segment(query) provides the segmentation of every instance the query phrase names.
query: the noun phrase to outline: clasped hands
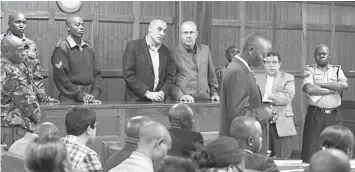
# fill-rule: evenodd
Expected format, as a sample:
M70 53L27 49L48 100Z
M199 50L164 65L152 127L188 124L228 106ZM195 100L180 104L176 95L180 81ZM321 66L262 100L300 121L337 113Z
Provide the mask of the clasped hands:
M89 94L86 94L83 98L83 102L86 103L94 103L101 104L101 101L96 99L93 95Z
M193 103L195 100L193 96L186 94L188 95L184 95L179 98L179 101ZM213 101L219 101L219 97L218 95L214 95L210 97L210 100Z
M273 106L269 106L265 108L268 113L273 115L274 116L270 119L269 123L271 124L276 123L277 120L279 116L279 113L273 108L271 107Z
M162 91L156 92L152 92L148 90L146 96L147 98L153 101L160 101L158 102L164 101L164 92Z

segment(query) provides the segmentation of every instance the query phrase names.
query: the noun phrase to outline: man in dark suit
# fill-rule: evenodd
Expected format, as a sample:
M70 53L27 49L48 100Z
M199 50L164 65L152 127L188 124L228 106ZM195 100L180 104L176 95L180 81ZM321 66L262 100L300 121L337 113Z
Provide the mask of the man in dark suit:
M184 104L176 104L170 108L168 116L169 120L171 126L169 130L172 140L172 146L168 153L169 155L182 157L189 158L191 151L195 150L196 146L203 146L203 139L202 135L198 132L192 130L194 122L194 117L192 109L188 105Z
M132 153L132 152L136 150L138 146L139 137L139 133L141 126L150 121L152 121L149 117L143 116L137 116L129 119L125 128L125 130L126 138L124 147L119 151L114 153L109 157L105 163L103 170L104 172L108 172L108 171L116 166L129 157Z
M244 157L245 163L245 168L255 170L266 172L279 172L277 167L272 158L268 157L264 155L258 154L262 146L262 131L260 123L254 118L245 116L239 116L234 119L231 124L230 133L231 137L235 138L238 142L243 149L244 147L245 153Z
M162 43L167 31L167 24L161 20L155 19L150 22L148 35L140 39L131 41L127 44L125 52L123 56L123 74L126 84L125 101L132 101L147 100L156 101L165 101L166 96L170 96L173 79L175 70L175 66L170 56L168 48L164 45Z
M272 46L270 42L266 37L259 33L252 33L247 37L242 50L239 56L237 55L227 67L224 74L221 84L221 91L220 108L221 114L219 136L229 136L230 123L236 116L250 116L256 118L262 125L264 143L263 144L263 148L261 152L265 154L268 147L268 126L270 120L277 116L276 114L276 110L271 108L264 108L262 105L262 101L260 91L255 81L254 74L249 67L258 67L262 64L263 60L271 51Z

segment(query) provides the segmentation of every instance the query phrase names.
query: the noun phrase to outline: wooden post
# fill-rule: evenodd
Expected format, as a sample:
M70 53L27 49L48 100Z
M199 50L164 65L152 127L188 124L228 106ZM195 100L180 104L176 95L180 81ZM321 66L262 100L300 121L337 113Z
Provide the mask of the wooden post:
M131 39L135 40L133 39L137 39L139 38L140 24L140 2L138 1L133 1L133 14L135 18L133 25L133 38Z
M335 19L335 6L334 2L332 2L330 8L330 14L329 18L330 22L328 23L330 23L332 27L331 26L330 43L330 49L329 49L332 54L331 63L335 64L339 64L339 57L337 56L337 52L335 50L335 24L336 26Z
M57 5L55 1L50 1L49 4L49 19L48 21L49 27L47 35L49 42L51 42L51 44L55 46L57 41L57 37L56 35L52 35L52 33L55 33L55 10L57 7ZM49 59L48 64L49 62L48 67L48 89L49 95L54 98L57 98L58 94L57 96L56 92L57 89L53 80L53 70L51 62ZM54 47L50 47L53 49L54 51ZM61 26L64 27L64 26L65 25ZM50 56L49 58L51 58Z
M239 17L241 18L239 18L241 26L240 28L239 39L239 46L241 50L242 48L244 43L245 33L245 12L246 14L245 10L246 6L245 1L239 1L240 4L239 9Z
M277 3L279 2L272 1L271 3L272 13L271 11L272 15L272 25L273 23L272 30L273 28L272 33L272 45L273 49L275 48L276 44L276 24L277 12L276 3Z

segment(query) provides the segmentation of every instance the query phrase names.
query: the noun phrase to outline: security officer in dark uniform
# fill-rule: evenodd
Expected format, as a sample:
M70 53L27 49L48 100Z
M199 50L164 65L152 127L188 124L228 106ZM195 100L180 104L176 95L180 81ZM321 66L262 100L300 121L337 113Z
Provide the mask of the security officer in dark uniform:
M347 78L346 78L340 65L335 65L329 64L331 54L327 45L321 44L316 46L314 56L317 64L307 65L303 74L303 85L302 90L308 95L308 107L304 127L302 152L301 159L305 162L309 162L311 155L319 150L319 136L325 127L338 123L340 114L338 108L341 104L341 93L348 88Z

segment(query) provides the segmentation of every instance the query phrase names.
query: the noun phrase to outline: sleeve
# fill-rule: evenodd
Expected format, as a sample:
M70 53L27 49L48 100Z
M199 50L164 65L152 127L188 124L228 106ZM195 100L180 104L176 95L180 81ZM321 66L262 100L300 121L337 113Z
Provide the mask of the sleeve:
M175 78L176 68L175 64L171 57L169 50L167 50L168 52L167 59L168 57L167 64L169 66L167 66L165 74L166 74L166 79L164 84L161 90L163 91L165 95L167 95L171 96L172 92L172 86L174 83Z
M126 83L128 87L132 92L138 96L143 97L144 97L148 89L148 87L142 82L137 78L136 71L136 58L137 58L136 54L134 50L134 44L133 46L131 41L130 43L127 44L126 49L123 56L122 61L123 59L123 76ZM139 64L142 65L146 65L144 64Z
M207 46L208 52L208 82L211 92L211 96L216 95L218 95L218 83L214 67L212 57L211 59L211 54L209 49Z
M290 103L293 99L295 94L295 83L294 76L290 75L290 76L287 80L284 86L282 91L277 92L273 93L274 97L275 97L274 102L275 100L276 105L286 105Z
M338 81L347 82L347 79L341 67L339 65L338 74Z
M280 172L280 171L277 167L273 160L274 159L272 159L268 157L267 158L264 163L263 170L263 171L268 172Z
M50 97L46 94L44 86L44 79L42 73L42 71L39 59L36 58L31 60L33 64L33 68L31 72L33 73L33 83L34 87L36 87L38 95L39 96L37 96L40 102L42 102L46 101L47 97L48 98Z
M226 92L231 93L226 95L226 107L228 107L227 112L229 115L227 120L232 121L235 117L240 116L248 116L256 118L261 124L263 124L268 123L272 116L268 113L264 107L256 108L250 108L249 99L250 99L248 82L247 82L240 76L238 76L237 72L234 72L231 76L230 78L226 79L226 82L224 86L226 90Z
M99 66L99 62L95 55L93 51L92 50L93 58L93 68L94 82L92 91L92 95L96 98L98 98L100 96L101 90L101 84L102 80L101 75L101 70Z
M36 96L32 90L30 85L26 82L24 77L20 77L19 74L13 73L5 80L4 86L9 90L10 95L13 99L14 104L19 108L23 116L24 116L30 119L34 124L38 124L40 122L41 116L41 112L39 104L37 101Z
M66 53L62 48L58 47L56 47L52 55L51 64L52 62L53 72L53 76L54 82L61 93L69 97L71 97L77 100L78 101L82 101L84 96L88 93L81 91L79 90L78 86L74 85L67 76L66 71L70 70L69 69L68 62L68 58Z
M310 84L314 84L313 72L315 72L310 68L312 67L308 67L308 66L304 69L302 78L303 80L302 89L304 85L310 83Z
M100 160L97 154L88 154L83 160L84 168L87 169L88 172L102 172L103 170Z

